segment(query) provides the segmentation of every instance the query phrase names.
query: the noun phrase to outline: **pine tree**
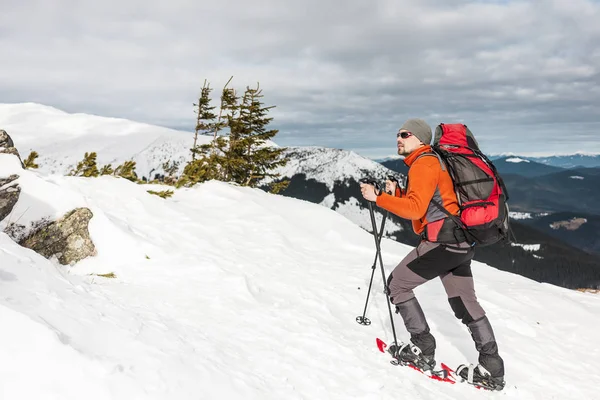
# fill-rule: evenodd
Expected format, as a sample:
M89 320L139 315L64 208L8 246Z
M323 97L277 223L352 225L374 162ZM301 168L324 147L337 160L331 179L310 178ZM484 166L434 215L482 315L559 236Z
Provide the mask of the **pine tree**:
M176 183L177 187L185 186L189 187L195 184L211 180L223 180L223 166L226 163L224 154L227 148L227 140L220 136L210 144L204 144L197 147L198 158L188 163L184 168L182 176Z
M224 88L221 98L221 107L225 112L225 116L226 120L225 125L229 130L227 147L223 149L223 158L221 162L222 173L221 180L227 182L233 181L236 182L236 171L242 167L240 158L241 154L239 143L242 127L240 120L241 107L239 103L239 98L234 88Z
M215 141L217 140L218 132L225 127L226 123L222 121L223 113L224 109L226 112L230 103L235 104L235 91L227 87L233 78L233 76L231 76L224 86L220 99L221 101L219 115L216 123L214 127L213 146L213 151L215 151L216 144ZM233 101L231 97L233 93Z
M133 182L137 182L138 178L135 171L136 165L136 161L130 160L125 162L114 170L114 175L122 177L129 180Z
M99 173L96 160L97 156L96 152L87 153L87 151L84 156L84 159L77 164L76 168L71 171L68 175L73 176L94 177L98 177Z
M27 158L26 159L23 164L26 169L35 169L39 168L39 165L35 163L35 159L38 158L39 154L35 151L31 151Z
M206 132L209 128L213 128L214 136L211 144L196 145L197 134L194 141L193 158L185 167L182 176L177 182L177 186L189 186L212 179L228 182L233 182L246 186L257 187L266 177L273 183L269 184L272 192L276 193L287 186L288 182L275 182L279 175L271 171L286 164L287 160L282 156L285 149L268 146L267 142L277 134L278 130L266 128L273 119L266 116L272 107L264 107L261 100L263 96L261 88L251 89L247 87L241 99L233 88L227 88L231 78L222 90L220 109L218 119L214 122L213 108L209 104L209 87L205 80L201 97L198 103L198 114L206 117L197 119L196 132ZM227 138L218 135L218 131L228 128Z
M192 160L196 160L196 155L198 151L197 146L197 142L198 134L205 135L212 134L215 129L215 123L214 121L217 116L213 111L215 107L210 105L210 94L212 90L206 80L205 80L202 88L200 97L197 104L195 104L197 117L196 122L194 141L192 149Z
M228 124L222 120L224 111L227 112L229 102L229 94L232 89L227 88L231 79L224 86L221 97L221 105L218 118L215 122L214 120L216 116L212 111L216 107L210 106L210 91L209 84L205 81L198 104L196 131L204 134L213 133L213 141L209 144L197 145L197 135L195 136L194 143L192 150L192 161L185 165L182 175L175 184L177 187L186 186L191 186L198 183L213 179L224 180L226 162L224 155L228 143L224 139L217 134Z
M247 86L240 108L240 122L238 143L239 159L236 164L236 179L241 185L255 187L265 178L276 179L281 175L270 171L287 164L287 159L282 156L286 149L269 146L267 142L279 132L275 129L268 129L268 125L274 118L266 116L274 106L265 107L261 100L264 96L258 84L254 90ZM273 191L278 191L286 187L285 183L281 182L276 185L271 185Z

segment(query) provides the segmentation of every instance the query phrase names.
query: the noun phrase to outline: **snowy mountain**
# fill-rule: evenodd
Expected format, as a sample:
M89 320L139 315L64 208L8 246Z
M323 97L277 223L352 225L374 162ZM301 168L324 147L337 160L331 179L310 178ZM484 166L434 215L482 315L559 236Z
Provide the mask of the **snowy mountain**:
M32 215L57 214L73 206L90 208L94 215L89 226L98 254L67 268L18 245L0 232L0 377L0 398L7 400L36 398L77 399L325 399L477 399L490 396L465 385L435 382L408 368L394 367L375 347L376 336L389 340L392 336L381 276L376 274L366 315L374 322L369 328L356 324L355 317L362 314L375 252L372 235L332 210L307 202L218 182L208 182L189 189L176 189L173 198L163 199L146 193L149 187L111 176L88 178L49 175L43 171L19 170L13 156L0 154L0 170L6 173L19 172L22 193L13 214L32 219ZM473 267L478 295L492 322L506 366L507 386L499 396L508 399L595 398L600 375L594 365L600 350L581 343L595 343L600 322L600 297L536 282L474 262ZM468 331L453 315L440 282L436 280L416 289L437 340L437 359L452 366L478 358ZM387 274L412 247L383 238L382 254ZM399 338L408 338L402 323L397 318L395 324ZM97 275L114 272L113 280Z
M552 166L563 168L594 168L600 167L600 154L594 154L578 153L578 154L541 157L534 158L535 161Z
M359 155L355 152L338 149L325 148L319 147L289 147L286 154L291 159L286 166L279 169L278 172L285 176L292 176L296 174L304 174L307 179L313 179L327 184L329 189L333 189L335 181L343 181L347 179L360 177L384 180L388 174L396 174L392 171L378 163Z
M33 103L22 104L0 104L0 129L6 130L12 138L22 157L26 157L30 151L37 151L39 155L38 162L41 171L65 175L84 157L85 152L96 152L99 165L111 164L115 167L127 160L136 160L136 171L139 177L154 178L155 173L163 173L162 164L167 161L180 162L181 172L185 162L190 159L190 149L193 144L193 132L185 132L123 119L105 117L79 113L71 114L51 107ZM210 142L210 137L201 136L197 139L199 144Z

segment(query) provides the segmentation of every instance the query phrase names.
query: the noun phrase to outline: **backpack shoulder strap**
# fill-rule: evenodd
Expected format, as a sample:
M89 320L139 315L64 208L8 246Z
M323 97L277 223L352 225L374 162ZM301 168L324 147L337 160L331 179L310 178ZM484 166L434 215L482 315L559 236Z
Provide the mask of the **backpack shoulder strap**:
M462 227L462 223L458 217L452 214L439 202L432 198L431 203L444 213L455 222L458 226ZM446 167L439 153L432 149L432 151L424 153L418 156L415 161L422 157L427 156L436 156L441 164L442 171L446 171Z

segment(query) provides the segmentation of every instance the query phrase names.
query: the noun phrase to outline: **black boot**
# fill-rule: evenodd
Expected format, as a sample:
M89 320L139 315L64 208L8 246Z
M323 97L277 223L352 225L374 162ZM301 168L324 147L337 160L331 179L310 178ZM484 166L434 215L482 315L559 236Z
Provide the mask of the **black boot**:
M475 343L476 349L479 353L479 364L489 373L492 378L503 380L504 374L504 366L503 359L499 356L497 343L491 326L487 317L485 315L484 317L472 322L467 325L470 332Z
M388 352L402 364L409 364L414 366L423 371L433 370L436 363L432 355L426 356L428 355L423 354L419 348L413 344L409 343L399 343L397 348L395 344L393 344L389 347Z
M435 339L431 333L420 304L415 297L402 303L396 304L396 312L400 314L403 319L406 329L410 333L412 344L404 347L400 346L400 360L413 363L414 365L423 370L433 369L435 365L435 355L436 343Z
M474 366L472 364L468 366L463 364L457 368L456 373L463 379L469 383L489 390L500 391L505 387L505 380L501 377L492 377L490 373L485 368L480 365Z

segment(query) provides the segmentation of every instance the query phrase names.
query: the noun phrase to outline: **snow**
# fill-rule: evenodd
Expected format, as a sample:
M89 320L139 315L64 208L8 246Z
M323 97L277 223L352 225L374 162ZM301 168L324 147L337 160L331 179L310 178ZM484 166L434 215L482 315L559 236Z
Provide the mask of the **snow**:
M516 157L510 157L512 158L508 158L507 157L506 162L517 163L525 162L528 163L531 161L522 158Z
M519 220L530 219L542 217L549 215L549 213L547 212L540 212L536 213L526 212L516 212L510 211L508 216L512 219Z
M509 217L512 219L518 220L529 219L533 218L531 214L532 213L524 212L509 212Z
M375 274L367 315L373 322L368 328L356 324L355 317L362 314L374 256L373 236L337 213L323 206L219 182L208 182L189 189L178 189L168 200L146 193L150 187L114 177L85 178L51 175L36 171L21 171L22 192L17 208L28 216L57 215L71 206L88 206L94 214L89 229L99 254L68 268L17 245L7 235L0 233L0 373L0 398L7 400L27 398L94 399L193 399L200 398L289 399L410 398L431 399L474 399L498 397L463 385L450 385L433 381L407 368L395 367L375 347L375 337L392 338L380 273ZM595 398L598 374L594 361L600 356L600 348L581 345L595 342L600 324L600 297L544 284L473 262L478 296L493 325L506 366L507 387L499 396L512 399ZM439 280L415 289L438 342L437 359L452 366L468 361L476 362L477 355L467 329L454 317ZM412 248L383 238L382 254L387 274ZM0 154L0 171L12 171L15 167L12 156ZM399 338L409 337L397 315L395 323ZM113 280L96 276L110 271L117 275Z
M571 179L582 180L585 178L581 176L570 176Z
M511 246L516 247L516 246L521 247L525 250L528 251L539 251L541 246L540 244L527 244L511 243Z
M180 163L179 170L183 171L184 164L191 158L191 149L194 139L195 115L190 110L190 132L183 131L117 118L111 118L80 113L68 113L49 106L32 103L6 104L0 103L0 129L6 130L12 138L23 159L32 151L36 151L39 155L37 161L41 171L64 175L76 166L77 162L82 160L86 152L96 152L98 165L112 164L114 168L128 160L136 160L136 172L138 176L153 179L156 173L163 173L162 163L169 161L176 161ZM197 144L210 143L212 136L199 135ZM276 146L273 142L267 142L271 145Z

